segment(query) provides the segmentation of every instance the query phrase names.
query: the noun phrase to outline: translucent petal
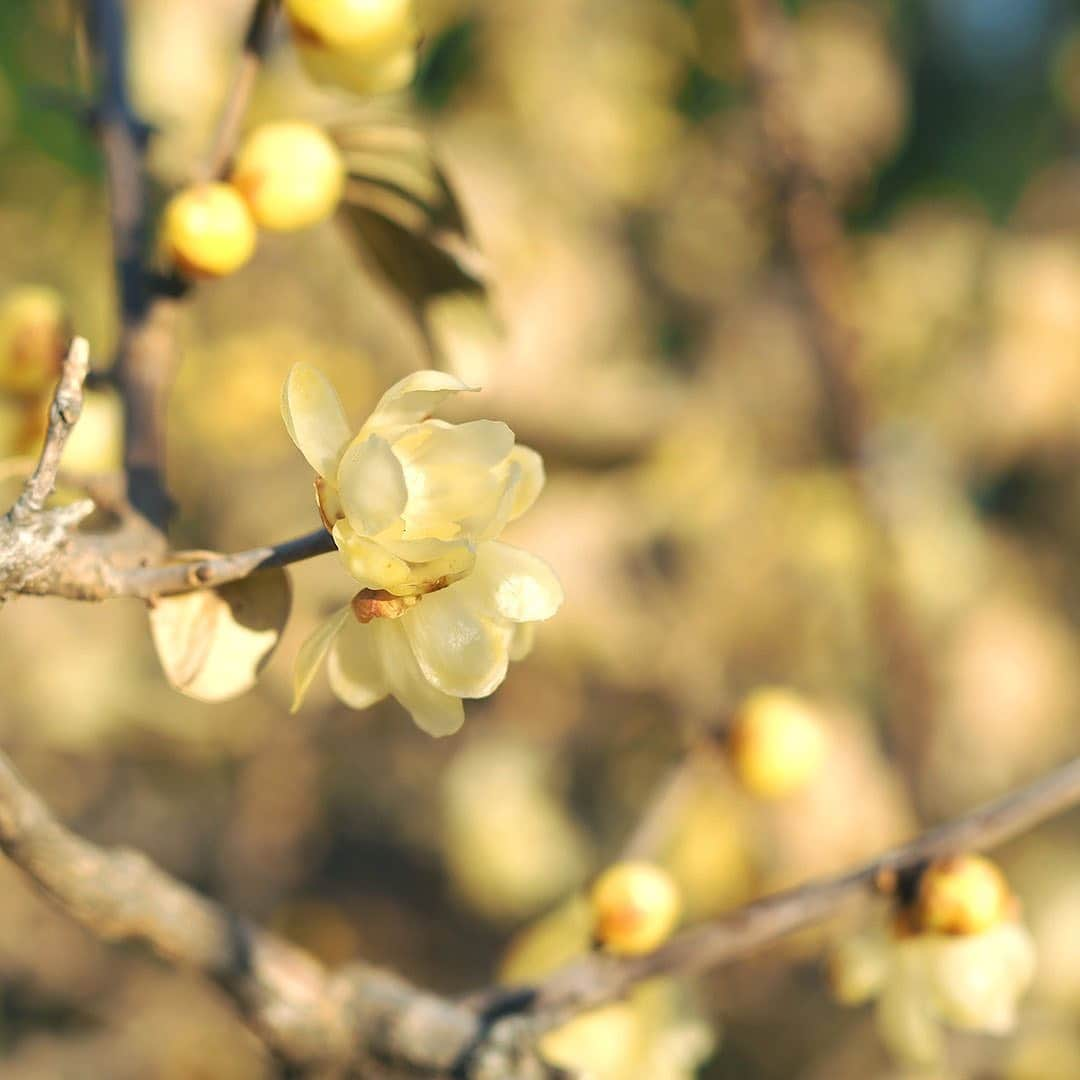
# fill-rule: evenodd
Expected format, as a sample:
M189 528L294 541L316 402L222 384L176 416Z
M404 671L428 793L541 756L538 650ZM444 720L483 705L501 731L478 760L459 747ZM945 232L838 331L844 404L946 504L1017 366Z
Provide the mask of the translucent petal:
M424 420L450 395L464 391L474 391L479 388L471 387L449 374L433 370L422 370L406 377L387 390L364 425L361 434L379 433Z
M375 638L370 625L364 625L353 618L346 621L331 648L328 663L328 675L330 686L339 699L352 708L365 709L388 695L388 686L380 661Z
M516 445L509 454L509 462L521 468L521 478L515 488L513 501L508 520L515 520L531 508L545 485L545 472L541 455L527 446Z
M411 465L406 468L409 501L405 513L405 538L473 539L498 511L506 482L501 470L473 469L441 464L421 468Z
M509 658L506 634L470 606L468 591L451 586L426 596L401 620L420 668L427 679L439 689L454 696L475 698L487 696L505 679Z
M284 383L281 406L283 418L290 437L315 471L324 476L332 476L339 456L352 436L339 398L332 385L320 371L311 365L302 362L294 365Z
M351 526L359 534L373 536L390 526L404 512L408 498L404 472L400 463L386 440L378 436L354 439L342 456L337 475L340 501Z
M519 661L523 659L531 652L535 642L536 634L536 623L517 623L513 625L509 645L509 656L512 661Z
M410 440L401 440L406 449L403 455L405 462L422 468L429 465L442 465L473 469L490 469L505 460L514 448L514 434L505 423L487 420L479 420L460 424L447 424L430 420L421 426L431 433L414 449L409 449ZM394 444L400 454L399 443Z
M500 470L496 473L502 480L505 486L494 504L466 519L462 523L462 532L468 535L475 536L479 540L492 540L499 536L509 521L517 498L517 491L522 479L522 469L517 463L509 462L507 470Z
M294 693L291 711L298 710L329 648L348 619L352 618L351 608L347 605L328 618L307 638L298 651L294 669Z
M500 616L515 622L541 621L552 617L563 603L563 590L554 572L542 559L521 549L496 541L491 541L478 545L476 566L466 581L471 588L478 591Z
M440 691L425 678L414 656L401 619L378 619L370 625L375 634L379 655L391 692L411 715L415 723L428 734L438 737L455 733L464 721L464 709L461 699Z
M392 589L409 580L412 574L412 569L409 564L369 538L358 534L345 522L338 522L333 528L333 536L346 570L362 587L380 589Z

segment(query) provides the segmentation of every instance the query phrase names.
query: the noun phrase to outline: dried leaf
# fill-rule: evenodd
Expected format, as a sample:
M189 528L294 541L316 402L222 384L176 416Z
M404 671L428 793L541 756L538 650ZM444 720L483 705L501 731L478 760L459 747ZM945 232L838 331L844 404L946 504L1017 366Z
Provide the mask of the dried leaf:
M349 170L343 215L362 260L391 286L409 306L434 353L435 348L430 316L434 303L451 296L469 297L487 311L486 270L483 257L474 244L459 204L424 135L406 126L358 126L341 130L336 134Z
M214 588L158 599L149 604L150 627L155 648L167 679L178 691L202 701L219 702L238 696L250 689L277 645L291 608L291 585L286 570L277 568L257 572L242 580ZM179 556L188 562L205 558L209 553L199 552Z

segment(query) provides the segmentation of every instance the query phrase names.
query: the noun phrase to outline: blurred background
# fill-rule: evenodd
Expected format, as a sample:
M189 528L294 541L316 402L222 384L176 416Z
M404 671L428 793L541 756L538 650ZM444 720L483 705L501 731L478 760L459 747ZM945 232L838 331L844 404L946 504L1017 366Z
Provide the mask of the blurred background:
M825 766L792 796L766 800L745 788L722 751L704 751L655 851L683 886L690 920L852 863L1028 779L1077 751L1080 736L1080 12L1068 0L810 0L785 5L791 54L784 120L835 233L819 259L792 235L791 190L769 146L729 0L433 0L420 8L427 35L419 76L407 95L362 102L313 87L281 34L260 77L250 121L301 117L353 134L407 121L428 131L489 269L489 293L402 294L369 268L364 234L350 215L298 235L263 235L254 263L230 279L199 286L185 303L179 330L182 362L169 412L169 485L179 504L175 546L233 551L316 528L310 474L279 421L279 388L292 362L305 358L331 375L357 423L392 380L434 361L485 387L458 415L502 418L547 461L548 490L506 538L546 557L562 577L567 603L493 698L468 704L464 731L440 742L421 734L392 699L359 714L336 702L320 678L299 715L288 715L292 661L306 634L353 590L332 556L293 567L294 611L280 647L252 692L217 706L182 697L162 677L140 604L15 600L0 615L0 740L63 820L96 842L137 846L186 881L337 964L362 957L443 992L467 991L504 973L528 978L585 946L576 892L619 853L674 764L757 686L783 685L803 696L827 735ZM1047 1080L1080 1076L1080 837L1075 814L1010 845L1000 853L1038 944L1040 968L1012 1038L954 1037L946 1065L918 1075L889 1063L866 1011L832 1003L820 957L833 929L787 942L692 986L662 983L564 1037L602 1080L939 1076ZM134 953L105 948L48 908L8 866L0 864L0 1074L6 1078L265 1078L276 1069L217 992ZM0 295L28 283L57 289L104 367L117 335L101 161L84 120L74 8L61 0L5 0L0 10ZM131 0L131 76L138 107L156 128L150 160L162 193L189 179L209 144L251 4L244 0ZM71 454L71 467L110 468L117 454L116 403L102 395ZM30 454L36 437L9 403L0 412L0 457Z

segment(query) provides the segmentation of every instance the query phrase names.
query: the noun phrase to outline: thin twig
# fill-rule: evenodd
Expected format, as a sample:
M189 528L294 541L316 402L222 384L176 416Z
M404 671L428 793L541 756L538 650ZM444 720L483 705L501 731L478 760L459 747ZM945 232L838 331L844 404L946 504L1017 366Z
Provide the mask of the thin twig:
M241 56L237 63L218 123L210 152L198 178L206 181L226 175L239 138L240 132L250 101L256 79L270 44L279 0L256 0L245 36Z
M25 484L22 492L9 512L10 522L17 526L25 525L44 508L46 501L55 489L60 462L64 447L82 411L84 382L89 368L89 344L85 338L75 337L62 364L61 375L51 403L47 432L42 450L36 466Z
M259 570L287 565L333 551L335 547L333 536L322 527L313 532L276 545L259 547L236 553L185 563L173 563L136 569L120 575L121 595L148 598L192 591L197 589L217 586L242 579Z

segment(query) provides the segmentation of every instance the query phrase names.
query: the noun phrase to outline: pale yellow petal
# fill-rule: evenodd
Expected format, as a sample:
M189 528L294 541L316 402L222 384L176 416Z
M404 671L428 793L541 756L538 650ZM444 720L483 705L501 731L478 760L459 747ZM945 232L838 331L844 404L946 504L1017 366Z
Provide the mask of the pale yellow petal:
M509 656L512 661L519 661L523 659L531 652L535 642L536 634L536 623L514 623L509 643Z
M563 603L563 590L555 574L545 561L530 553L502 542L491 541L478 545L476 567L466 580L472 588L488 598L498 615L515 622L541 621L552 617Z
M311 365L302 362L294 365L283 386L281 408L285 425L292 440L317 473L324 476L333 475L338 458L352 436L339 398L332 385L320 371Z
M298 710L329 648L348 619L352 618L351 607L345 606L320 624L301 646L298 652L294 669L294 693L291 711Z
M469 386L450 374L433 370L424 370L412 374L399 381L385 393L364 425L361 434L381 432L422 421L429 417L448 396L463 391L474 391L479 388Z
M388 685L379 657L374 634L370 625L364 625L353 618L346 621L331 648L327 668L330 686L339 699L352 708L365 709L388 695Z
M412 578L412 569L409 564L370 538L358 535L347 522L338 522L333 528L333 536L343 563L348 573L362 586L366 588L393 590Z
M468 603L469 593L455 585L426 596L401 620L419 666L427 680L446 693L461 697L477 698L489 695L505 678L509 659L506 635L501 629L477 613Z
M545 472L542 457L538 452L526 446L516 445L509 454L509 462L521 468L521 477L515 488L513 502L508 519L515 520L531 508L545 485Z
M404 455L405 464L422 468L429 465L443 465L469 469L490 469L506 459L514 448L514 434L505 423L487 420L479 420L460 424L448 424L430 420L423 425L431 433L417 447ZM401 440L407 446L411 440Z
M415 658L400 619L379 619L370 624L375 633L380 659L391 692L410 714L416 725L432 736L438 737L452 734L460 728L464 720L464 709L461 699L440 691L425 678Z
M400 463L386 440L378 436L371 436L363 439L359 437L350 444L343 455L337 473L339 497L349 523L358 534L373 536L390 526L404 511L408 498L404 472Z

